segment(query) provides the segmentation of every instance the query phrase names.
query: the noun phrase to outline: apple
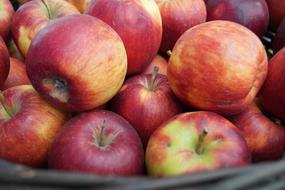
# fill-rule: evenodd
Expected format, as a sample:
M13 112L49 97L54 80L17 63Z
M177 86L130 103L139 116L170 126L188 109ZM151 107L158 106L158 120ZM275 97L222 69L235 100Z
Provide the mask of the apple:
M271 30L276 31L281 22L285 17L285 1L283 0L266 0L266 1L268 5L270 17L270 26Z
M93 109L109 101L120 89L126 76L127 66L127 57L123 42L117 33L108 25L97 18L87 15L71 15L56 20L38 33L33 40L25 61L28 75L35 89L50 103L59 109L70 112L80 112Z
M268 75L264 84L261 91L261 98L262 106L263 104L265 110L274 116L281 119L284 123L285 121L285 101L284 97L285 89L285 74L284 76L285 70L285 48L282 48L278 53L274 55L274 57L270 60L269 64L269 68Z
M21 4L23 4L30 1L32 0L16 0Z
M136 129L142 140L145 146L147 144L148 140L151 135L164 121L169 119L175 115L182 112L183 110L181 105L171 90L169 86L167 78L165 75L157 74L159 68L155 67L152 75L148 74L137 75L130 78L125 82L123 86L119 92L114 98L111 103L111 110L117 113L125 118Z
M88 4L91 0L65 0L68 2L72 4L76 7L77 7L78 10L82 13L84 12Z
M68 122L55 141L50 149L48 163L50 169L81 172L88 173L93 173L98 175L129 176L142 174L144 166L144 153L141 141L137 133L131 125L122 117L112 112L102 110L87 113L83 113L75 117Z
M0 158L14 162L34 167L44 166L47 162L48 151L55 137L64 124L68 117L67 115L59 111L51 106L41 98L31 85L22 85L10 88L1 93L0 98Z
M74 6L67 2L62 0L33 0L22 5L16 12L13 17L11 29L13 38L21 54L25 57L30 46L32 40L38 32L46 26L52 21L59 18L69 15L75 14L79 14L79 12Z
M0 35L7 43L9 40L10 34L10 30L13 14L14 16L14 10L12 5L10 1L8 0L1 0L0 3Z
M154 58L147 67L142 73L143 74L152 74L152 73L154 69L154 67L158 67L158 73L160 74L167 75L167 62L165 58L159 55L156 55Z
M10 58L10 70L7 78L4 84L0 89L3 90L5 90L12 87L20 85L25 85L31 84L26 72L26 68L25 64L24 64L20 61L14 58Z
M273 40L273 49L274 53L276 53L284 47L285 47L285 17L282 22L280 24L276 32L275 36Z
M123 41L125 46L128 58L128 66L127 75L139 74L143 71L155 56L159 49L161 41L162 35L162 23L160 14L159 9L156 4L154 0L126 0L122 1L114 0L92 0L89 4L85 13L89 14L102 20L108 24L119 34Z
M260 37L262 37L267 30L269 23L269 13L267 5L265 0L211 0L207 0L207 21L216 20L227 20L231 21L236 22L248 28L254 32L254 33Z
M266 52L260 40L255 34L245 27L239 24L233 22L220 20L207 22L194 27L185 32L178 40L172 52L168 65L167 74L170 86L176 95L185 103L198 109L216 112L225 115L233 115L245 110L247 106L251 103L261 87L266 77L268 64Z
M8 76L10 67L9 53L5 44L5 43L1 37L0 38L0 87L2 87L4 83Z
M162 41L160 48L160 52L164 53L172 49L175 43L178 39L185 31L194 26L206 21L207 15L206 7L204 1L205 0L170 0L172 1L166 0L155 0L159 7L162 19L163 28L163 32Z
M18 48L15 43L13 39L11 39L7 45L7 46L9 53L10 57L12 57L18 59L18 60L23 62L24 60L23 56L21 54L18 49Z
M247 142L249 148L252 155L252 159L254 162L261 161L265 161L281 159L285 152L285 129L279 126L264 115L254 102L246 110L239 114L231 117L230 120L232 123L240 129Z
M160 126L151 136L146 151L146 166L149 175L161 177L183 175L191 173L206 171L217 169L242 166L250 164L250 153L245 140L241 134L240 130L229 121L216 113L203 111L196 112L189 112L177 115Z

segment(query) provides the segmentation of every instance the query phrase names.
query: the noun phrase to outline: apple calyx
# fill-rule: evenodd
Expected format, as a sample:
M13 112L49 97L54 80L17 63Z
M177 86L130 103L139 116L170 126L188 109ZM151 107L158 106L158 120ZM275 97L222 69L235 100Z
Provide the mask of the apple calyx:
M204 147L202 146L205 138L206 137L208 133L208 129L206 128L204 128L202 134L199 135L198 143L196 149L196 153L199 155L203 154L204 150Z
M110 147L111 143L112 144L119 133L111 133L107 135L106 133L106 129L105 125L106 121L104 120L103 119L103 124L100 126L94 129L93 130L93 134L92 134L94 143L93 141L92 143L95 144L98 148L102 149L105 149L109 147Z
M58 78L52 78L54 79L47 78L45 79L43 79L43 85L49 93L50 96L57 99L61 102L67 103L66 102L68 101L69 97L67 90L68 85L66 81L62 79Z
M148 85L148 89L152 91L156 90L155 89L155 82L157 78L158 70L159 72L159 67L155 66L154 66L152 74L152 76L151 80Z
M41 1L44 5L46 8L48 14L48 18L50 19L54 19L52 17L51 11L50 13L50 9L47 2L45 1L47 0L41 0Z

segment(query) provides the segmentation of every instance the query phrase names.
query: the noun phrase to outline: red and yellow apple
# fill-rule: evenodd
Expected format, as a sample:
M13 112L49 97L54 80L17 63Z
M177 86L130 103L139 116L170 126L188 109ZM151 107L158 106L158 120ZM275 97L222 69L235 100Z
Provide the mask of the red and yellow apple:
M165 121L169 119L175 115L183 111L182 107L180 103L176 98L170 88L166 76L164 75L157 74L157 67L153 70L153 74L147 74L137 75L130 78L125 82L123 86L119 92L114 98L111 103L111 109L115 112L122 116L136 129L146 147L149 138L154 131Z
M274 32L277 29L281 22L285 17L285 1L283 0L266 0L266 1L268 5L270 17L270 27Z
M28 75L35 89L50 103L59 109L71 112L80 112L93 109L109 101L120 89L126 76L127 66L127 57L123 42L117 33L108 25L97 18L87 15L73 15L55 20L45 28L39 32L33 40L25 61Z
M268 75L264 84L261 91L261 100L265 110L274 116L280 118L285 124L285 100L284 96L285 92L285 74L284 76L285 70L285 48L283 48L270 60L269 64L269 68Z
M167 75L167 62L165 58L159 55L156 55L149 65L147 67L143 72L142 74L152 74L152 73L154 69L154 67L158 67L158 73L160 74Z
M13 18L12 23L11 29L13 38L19 50L22 54L25 57L29 48L31 41L39 31L49 24L52 20L66 16L66 15L79 14L79 12L74 6L67 2L62 0L33 0L22 5L16 12Z
M65 0L68 2L72 4L82 13L84 12L88 4L91 0Z
M267 30L269 22L269 13L267 4L265 0L211 0L207 0L207 21L216 20L227 20L235 22L240 24L248 28L254 32L254 33L260 37L262 37Z
M144 167L144 153L141 141L137 133L131 125L122 117L112 112L103 110L86 113L83 113L75 117L68 122L55 141L50 150L48 164L50 169L91 173L99 175L126 176L138 175L142 174Z
M283 127L279 126L264 115L261 111L256 105L255 103L252 103L246 110L239 114L231 117L230 121L240 129L247 142L249 148L251 152L253 161L260 161L277 160L282 158L285 152L285 130Z
M162 42L160 48L160 52L164 53L172 49L174 45L178 39L185 31L194 26L206 21L207 15L206 7L204 1L205 0L170 0L172 1L166 0L155 0L158 5L161 14L163 27L163 31Z
M0 94L0 158L30 166L37 167L43 166L47 164L48 151L57 134L64 124L68 117L67 115L59 111L51 106L41 98L31 85L22 85L7 89L7 90Z
M127 75L137 74L142 72L156 55L159 49L161 41L162 35L162 25L161 16L158 8L154 0L126 0L122 1L114 0L98 0L90 2L85 13L89 14L102 20L108 24L119 34L123 41L125 46L128 58L128 66Z
M255 34L245 27L236 23L228 21L212 21L201 24L190 29L183 34L177 42L172 52L168 65L167 74L170 86L176 95L184 102L189 105L199 109L211 111L226 115L236 114L246 109L253 100L263 83L266 77L268 64L266 52L260 40Z
M7 42L9 41L10 33L11 24L13 15L14 15L14 10L12 5L9 0L1 0L0 3L0 36Z
M0 39L0 87L2 87L4 83L8 76L10 68L10 66L9 53L4 41L3 40L1 36Z
M12 87L20 85L24 85L31 84L26 72L26 68L25 64L24 64L20 61L14 58L10 58L10 70L7 78L4 84L0 89L3 90L5 90Z
M149 175L163 177L168 176L185 175L191 173L206 171L223 168L243 166L250 163L250 153L245 140L241 134L240 130L229 121L221 116L212 112L199 111L201 112L189 112L175 116L160 126L153 134L150 138L146 151L146 166Z

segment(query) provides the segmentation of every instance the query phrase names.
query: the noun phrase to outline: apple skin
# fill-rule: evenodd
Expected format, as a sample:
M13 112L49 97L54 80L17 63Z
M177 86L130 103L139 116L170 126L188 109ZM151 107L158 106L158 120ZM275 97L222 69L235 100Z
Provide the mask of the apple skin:
M108 25L97 18L87 15L71 15L56 20L38 33L38 34L33 40L25 61L28 75L35 89L50 103L59 109L70 112L80 112L93 109L109 101L120 89L126 76L127 66L127 55L122 41L117 33Z
M3 40L0 36L0 87L2 87L4 83L8 76L10 68L10 66L9 53L4 41Z
M5 40L3 41L8 42L10 37L10 30L11 26L12 18L14 14L14 10L12 5L10 1L8 0L1 0L0 3L0 10L1 14L0 19L0 36Z
M41 98L31 85L22 85L7 89L1 94L0 115L0 158L34 167L40 167L47 164L48 150L55 137L69 116L61 112L51 106Z
M21 4L23 4L30 1L32 0L16 0Z
M250 164L250 153L245 140L241 134L240 130L229 121L223 117L212 112L201 111L197 112L189 112L177 115L160 126L153 134L150 138L146 151L146 165L149 175L161 177L170 176L185 175L191 173L206 171L223 168L244 166ZM202 134L207 130L207 134Z
M90 2L85 13L93 16L98 18L102 20L108 24L119 34L123 41L125 46L128 58L128 66L127 75L139 74L143 71L155 56L159 49L161 43L162 35L162 23L160 14L159 9L156 4L154 0L126 0L122 1L114 0L98 0Z
M10 70L7 78L4 84L0 89L3 90L5 90L12 87L20 85L26 85L31 84L31 83L28 77L26 72L26 68L25 64L24 64L20 61L14 58L10 58Z
M91 0L65 0L68 2L72 4L82 13L84 12L88 4Z
M9 43L8 42L7 46L9 53L10 57L12 57L18 59L20 61L24 62L24 58L20 52L19 52L18 48L15 43L13 39L11 39Z
M52 20L60 18L69 15L75 14L79 14L79 11L74 6L67 2L62 0L34 0L23 4L16 12L13 17L11 29L13 38L19 50L25 58L32 40L38 32L49 24ZM45 2L49 8L47 9L44 3Z
M162 42L160 48L160 52L164 53L172 49L178 39L185 31L194 26L202 23L206 21L207 16L207 12L204 0L171 0L173 1L165 0L155 0L158 5L161 14L163 27L163 31Z
M285 17L285 1L283 0L266 0L269 9L270 19L270 29L274 31L277 29L281 22Z
M276 34L273 40L273 44L272 46L274 53L276 53L284 47L285 47L285 17L282 22L280 24L276 32Z
M141 75L137 75L130 78L126 81L121 89L117 95L113 99L111 103L111 110L117 113L125 118L136 129L142 140L145 147L149 138L154 131L165 121L169 119L177 114L182 112L183 110L182 106L171 90L168 83L167 76L159 74L153 79L153 75L149 74L143 74Z
M240 24L248 28L254 32L254 33L260 37L262 37L267 30L269 23L269 12L268 7L265 0L249 0L251 1L245 0L207 0L207 21L216 20L227 20L235 22Z
M285 121L285 101L284 97L285 89L285 74L284 76L285 70L285 48L283 48L272 57L269 63L269 69L267 77L263 86L261 90L261 98L262 106L263 104L265 110L274 116L280 118L284 123Z
M103 110L101 111L95 111L87 113L83 113L70 120L65 126L50 149L49 156L49 168L58 170L82 172L87 173L91 173L99 175L126 176L138 175L142 174L144 166L144 153L141 141L137 133L131 125L122 117L112 112Z
M165 58L159 55L156 55L149 65L147 67L142 73L143 74L152 74L152 73L154 69L154 67L158 67L159 70L158 71L159 74L167 75L167 64L168 64Z
M285 152L285 129L279 126L272 121L264 115L260 110L255 103L252 103L246 110L239 114L231 117L230 121L241 130L242 134L246 140L252 156L252 160L255 162L275 160L281 159Z
M177 42L172 52L168 65L167 74L170 86L177 97L190 106L199 109L216 112L225 115L232 115L243 111L253 100L263 83L266 77L268 64L266 52L260 40L255 34L245 27L236 23L228 21L211 21L199 25L192 28L183 34Z

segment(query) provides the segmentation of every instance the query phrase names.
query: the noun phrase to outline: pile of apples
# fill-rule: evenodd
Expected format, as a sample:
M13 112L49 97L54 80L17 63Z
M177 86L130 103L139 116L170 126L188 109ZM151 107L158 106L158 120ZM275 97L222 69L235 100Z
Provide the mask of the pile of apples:
M285 130L282 125L285 121L285 19L285 0L277 0L113 0L19 0L20 6L15 12L9 0L0 0L0 88L0 158L32 167L45 167L55 170L83 172L101 175L124 176L142 175L159 176L173 176L224 168L245 166L257 162L282 159L285 149ZM273 44L274 55L270 60L261 39L269 28L276 33Z

